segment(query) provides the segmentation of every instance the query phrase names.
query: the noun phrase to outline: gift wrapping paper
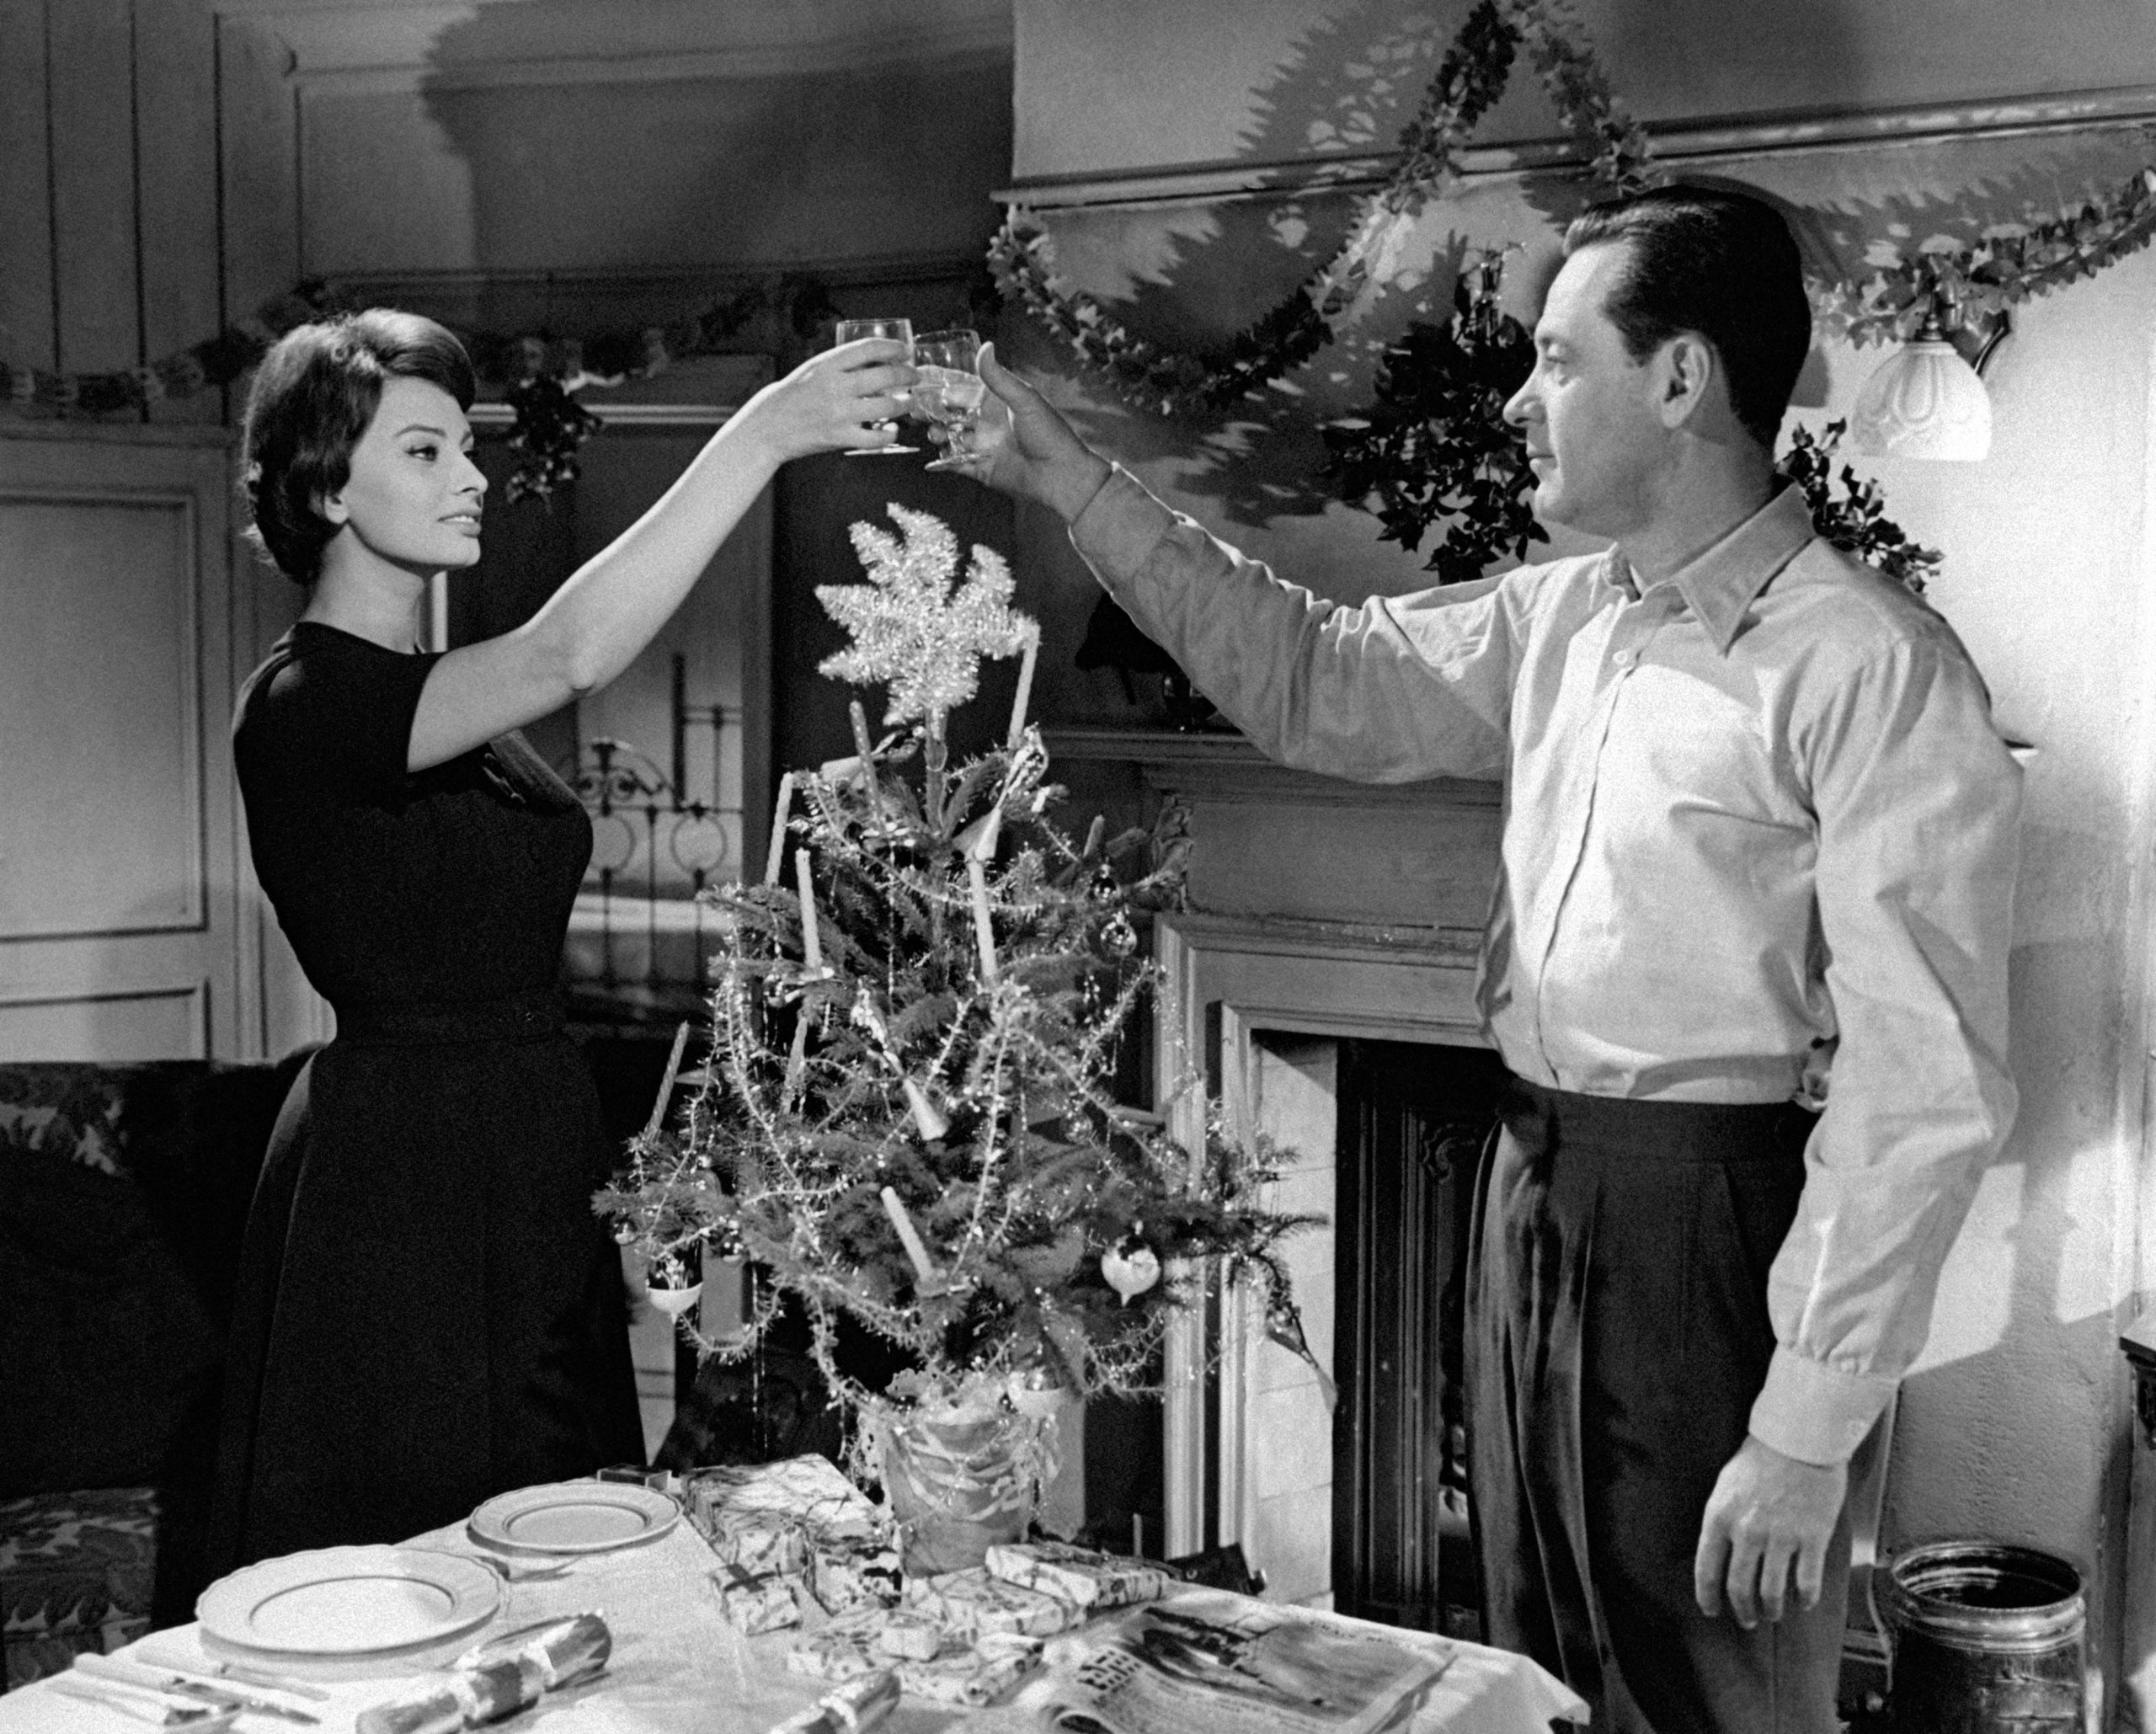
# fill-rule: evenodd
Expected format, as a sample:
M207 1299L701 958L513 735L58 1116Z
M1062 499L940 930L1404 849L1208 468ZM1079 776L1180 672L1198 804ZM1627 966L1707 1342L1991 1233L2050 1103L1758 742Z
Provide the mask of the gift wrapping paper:
M970 1640L979 1634L995 1632L1040 1635L1062 1631L1084 1621L1088 1610L1075 1601L1006 1581L990 1573L985 1567L976 1567L928 1578L907 1581L904 1603L931 1614L953 1632Z
M799 1624L801 1614L793 1579L776 1571L753 1575L737 1566L724 1564L710 1575L718 1589L722 1609L730 1625L746 1637Z
M1072 1601L1088 1609L1097 1610L1155 1599L1166 1593L1172 1580L1166 1571L1145 1562L1050 1541L991 1545L985 1553L985 1570L998 1578Z
M808 1565L808 1585L819 1604L834 1614L862 1606L890 1607L900 1599L903 1581L899 1555L889 1545L878 1539L841 1539L820 1534L814 1538Z

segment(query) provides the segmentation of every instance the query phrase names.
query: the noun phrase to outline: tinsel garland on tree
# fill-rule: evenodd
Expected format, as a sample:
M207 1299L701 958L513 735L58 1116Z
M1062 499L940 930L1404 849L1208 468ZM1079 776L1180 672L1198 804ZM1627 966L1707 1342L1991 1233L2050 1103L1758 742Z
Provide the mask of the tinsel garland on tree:
M974 696L980 658L1011 656L1036 639L1033 624L1010 610L1011 578L1001 558L979 546L955 592L956 540L933 516L892 505L903 539L865 523L852 531L871 583L817 593L856 639L824 672L890 690L882 739L853 705L857 755L795 780L803 810L787 823L795 882L728 887L714 894L724 918L706 1077L681 1125L654 1128L631 1145L629 1167L596 1202L623 1239L663 1270L699 1251L750 1262L760 1276L744 1336L700 1347L734 1358L750 1355L790 1296L807 1316L815 1361L838 1401L874 1417L911 1408L1022 1402L1028 1391L1134 1394L1148 1388L1168 1321L1198 1279L1186 1262L1219 1260L1228 1279L1248 1283L1278 1340L1307 1353L1278 1243L1306 1220L1267 1209L1267 1157L1212 1128L1203 1150L1186 1151L1111 1091L1116 1054L1158 972L1140 957L1136 915L1175 899L1179 867L1143 832L1075 840L1057 827L1040 734L1016 717L1005 745L954 766L946 747L945 716ZM857 1380L837 1353L840 1319L848 1316L902 1351L908 1369L881 1390Z

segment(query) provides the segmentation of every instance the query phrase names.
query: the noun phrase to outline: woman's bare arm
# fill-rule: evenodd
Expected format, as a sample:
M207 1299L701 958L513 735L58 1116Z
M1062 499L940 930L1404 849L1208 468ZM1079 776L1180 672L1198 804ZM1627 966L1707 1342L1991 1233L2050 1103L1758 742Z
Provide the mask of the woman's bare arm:
M824 352L760 392L718 431L658 501L627 531L574 574L528 622L513 631L446 654L429 673L414 720L407 764L414 772L439 765L508 730L525 726L612 680L654 637L783 462L818 451L879 444L895 436L877 426L898 413L911 377L901 344L869 339Z

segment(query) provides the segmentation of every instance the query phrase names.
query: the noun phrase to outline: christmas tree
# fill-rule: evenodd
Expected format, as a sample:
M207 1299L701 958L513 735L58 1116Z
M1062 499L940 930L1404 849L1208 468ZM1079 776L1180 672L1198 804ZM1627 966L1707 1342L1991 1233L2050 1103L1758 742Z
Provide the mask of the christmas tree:
M1081 841L1058 829L1040 733L1023 722L1038 627L1011 609L1011 577L998 555L976 546L961 583L954 536L933 516L892 505L901 537L864 522L851 530L870 582L817 591L855 641L821 671L889 691L880 739L854 702L855 755L783 780L766 882L712 893L724 917L712 1004L712 1056L682 1123L648 1128L598 1206L658 1271L680 1270L706 1251L757 1272L744 1336L703 1352L747 1357L790 1296L808 1321L813 1356L836 1401L881 1422L912 1413L1042 1415L1061 1396L1149 1390L1166 1326L1213 1259L1252 1287L1278 1338L1300 1351L1303 1339L1278 1243L1305 1221L1263 1208L1267 1160L1214 1130L1203 1150L1182 1150L1152 1115L1118 1105L1111 1089L1118 1053L1156 979L1133 917L1175 899L1181 851L1145 831L1106 840L1097 819ZM946 748L946 716L975 696L981 658L1023 655L1017 707L1002 746L954 766ZM852 1376L838 1355L838 1322L847 1316L897 1347L905 1370L877 1390Z

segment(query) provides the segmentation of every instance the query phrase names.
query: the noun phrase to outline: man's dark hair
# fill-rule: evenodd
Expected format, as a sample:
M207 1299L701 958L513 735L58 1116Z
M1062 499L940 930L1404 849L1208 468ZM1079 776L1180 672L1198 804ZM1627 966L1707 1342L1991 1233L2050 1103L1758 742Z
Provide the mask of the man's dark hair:
M1671 186L1587 209L1568 227L1562 248L1567 259L1589 245L1622 243L1629 264L1608 296L1604 310L1636 362L1678 333L1694 332L1712 345L1726 375L1732 408L1743 427L1771 451L1811 342L1811 320L1798 250L1784 217L1764 200L1717 189Z
M312 584L318 575L323 552L337 531L320 512L320 501L345 486L352 452L375 415L387 378L416 377L441 387L468 411L478 390L473 368L460 340L434 320L408 312L378 308L295 328L273 346L258 366L250 389L244 421L242 488L252 520L248 534L282 571L301 584Z

